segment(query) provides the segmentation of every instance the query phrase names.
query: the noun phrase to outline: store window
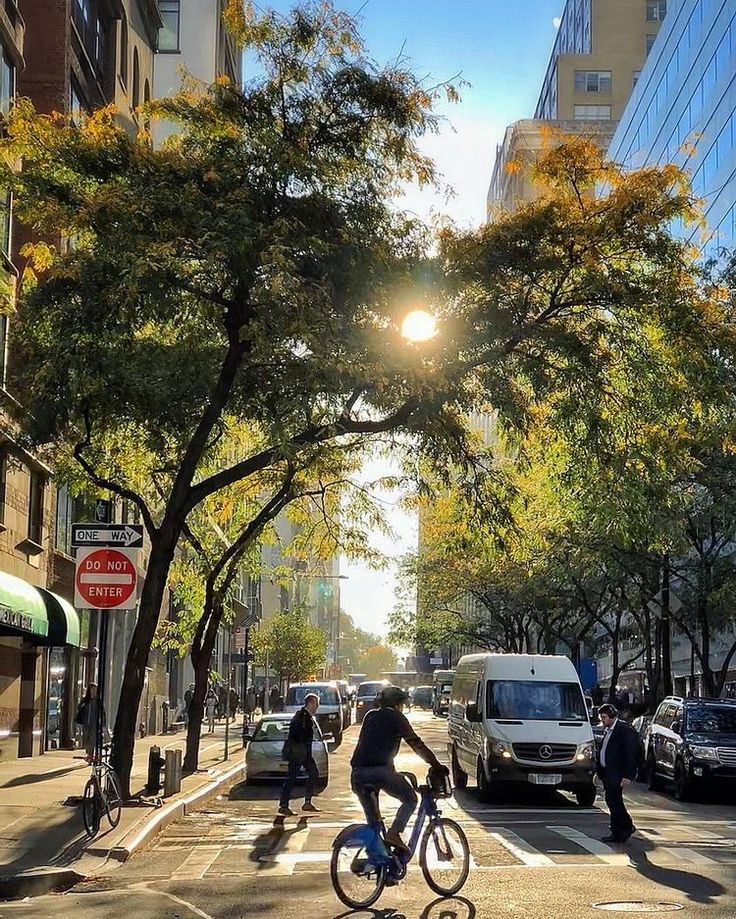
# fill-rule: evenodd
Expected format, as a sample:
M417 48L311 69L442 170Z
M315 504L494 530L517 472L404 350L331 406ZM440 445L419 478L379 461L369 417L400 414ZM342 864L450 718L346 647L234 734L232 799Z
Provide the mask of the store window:
M611 71L591 71L586 70L575 72L574 84L576 92L610 92L612 84L612 76Z
M181 50L179 46L180 38L180 0L159 0L159 14L164 26L159 29L158 42L158 52L177 53Z

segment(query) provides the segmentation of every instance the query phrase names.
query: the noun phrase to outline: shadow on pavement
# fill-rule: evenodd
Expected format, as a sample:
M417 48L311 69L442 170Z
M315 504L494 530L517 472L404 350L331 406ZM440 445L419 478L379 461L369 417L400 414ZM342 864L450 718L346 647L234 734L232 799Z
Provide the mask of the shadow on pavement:
M636 838L631 840L628 850L632 865L638 873L657 884L674 891L678 891L687 897L690 901L707 905L714 905L714 899L724 893L727 889L719 883L702 875L668 867L660 867L649 861L648 853L656 849L655 843Z
M407 919L406 915L402 912L393 908L379 909L368 908L354 911L349 911L341 913L333 918L335 919Z
M51 778L56 779L73 772L80 771L85 764L79 764L55 771L52 773L31 773L16 777L1 785L0 788L11 788L43 782L47 782Z
M247 858L256 864L259 870L266 871L274 867L277 863L276 857L286 848L289 841L293 836L308 829L308 820L306 816L301 816L294 827L286 829L285 824L285 818L281 817L275 818L271 829L255 837L253 841L253 849Z
M579 809L575 800L556 790L532 786L522 786L510 788L499 785L498 789L494 790L486 802L481 802L476 789L459 790L455 788L455 797L460 807L470 806L475 807L479 805L491 808L495 806L512 807L552 807L575 810Z
M421 915L420 919L475 919L476 915L476 909L473 903L463 897L457 896L452 898L439 897L431 903L427 905Z

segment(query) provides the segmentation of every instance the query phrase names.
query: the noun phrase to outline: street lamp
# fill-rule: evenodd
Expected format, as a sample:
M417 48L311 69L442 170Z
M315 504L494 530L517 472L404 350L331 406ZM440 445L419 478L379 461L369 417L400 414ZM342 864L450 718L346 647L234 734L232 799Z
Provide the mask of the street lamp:
M437 322L436 317L425 309L418 308L409 312L404 318L401 325L401 334L407 340L414 343L422 343L430 340L436 335L437 329Z

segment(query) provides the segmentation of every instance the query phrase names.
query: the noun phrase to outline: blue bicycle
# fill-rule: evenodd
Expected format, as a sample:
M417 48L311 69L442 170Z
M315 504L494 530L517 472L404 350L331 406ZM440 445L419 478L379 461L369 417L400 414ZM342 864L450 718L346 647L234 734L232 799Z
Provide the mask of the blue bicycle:
M470 851L466 836L457 822L441 815L437 799L449 797L452 793L449 777L433 784L431 775L427 785L418 786L414 774L403 773L420 795L421 802L407 851L399 851L387 843L385 826L380 814L378 803L378 790L370 787L366 789L372 801L374 819L368 824L355 824L344 829L334 840L330 866L332 884L339 899L351 909L365 909L377 901L386 885L398 883L405 877L408 865L419 847L419 861L425 880L431 889L442 896L452 896L458 893L467 880L470 867Z

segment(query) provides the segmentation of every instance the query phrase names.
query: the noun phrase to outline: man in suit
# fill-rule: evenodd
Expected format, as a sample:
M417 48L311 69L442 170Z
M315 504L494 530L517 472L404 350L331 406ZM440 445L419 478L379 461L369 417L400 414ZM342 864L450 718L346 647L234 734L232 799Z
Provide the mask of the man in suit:
M278 816L293 816L295 812L290 809L290 801L292 790L301 769L306 769L307 775L304 804L301 810L318 814L319 810L311 801L318 775L318 770L312 755L312 745L315 733L315 715L319 706L319 697L311 692L304 697L304 706L295 713L290 723L288 738L284 745L284 757L288 763L288 776L284 784L280 798Z
M599 717L605 728L605 734L598 755L598 774L604 787L606 803L610 814L610 835L603 838L604 842L624 843L636 830L623 801L623 788L635 780L638 767L638 750L639 740L634 730L618 717L617 709L612 704L603 704L599 710Z

